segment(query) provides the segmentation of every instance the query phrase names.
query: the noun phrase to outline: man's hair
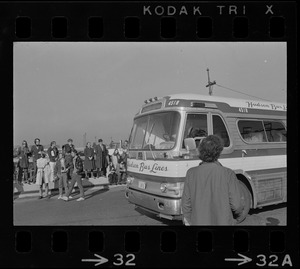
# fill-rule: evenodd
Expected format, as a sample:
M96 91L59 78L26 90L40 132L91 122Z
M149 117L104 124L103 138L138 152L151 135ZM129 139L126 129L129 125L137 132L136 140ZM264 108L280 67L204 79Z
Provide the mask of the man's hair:
M223 143L221 139L217 136L213 135L210 135L208 136L202 140L199 146L199 157L202 161L207 162L213 162L217 161L223 149Z

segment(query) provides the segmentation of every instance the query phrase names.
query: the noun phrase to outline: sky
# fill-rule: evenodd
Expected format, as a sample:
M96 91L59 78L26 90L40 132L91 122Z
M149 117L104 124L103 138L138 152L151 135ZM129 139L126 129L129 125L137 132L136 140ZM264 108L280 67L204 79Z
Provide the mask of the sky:
M229 90L216 85L213 88L213 95L254 100L257 97L275 102L286 103L287 67L286 42L96 42L14 42L14 112L14 145L20 145L24 139L31 146L35 138L40 138L41 144L47 145L54 140L60 145L67 143L67 138L72 138L75 146L83 147L84 136L86 132L86 141L95 142L95 137L104 139L104 143L109 144L111 140L116 141L128 139L133 122L133 118L146 99L157 96L161 97L176 93L196 93L208 95L207 84L208 80L206 68L209 68L211 82L215 80L218 85L234 90ZM256 97L251 97L234 92L238 91Z

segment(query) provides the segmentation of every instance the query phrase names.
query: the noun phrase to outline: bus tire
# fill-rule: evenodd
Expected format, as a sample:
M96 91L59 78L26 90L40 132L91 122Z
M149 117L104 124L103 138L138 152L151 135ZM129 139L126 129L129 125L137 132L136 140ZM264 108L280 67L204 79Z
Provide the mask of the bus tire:
M246 218L248 214L251 207L252 199L251 194L247 187L243 182L239 181L240 185L240 189L244 198L244 202L245 202L244 208L242 212L238 217L236 220L237 224L243 222Z

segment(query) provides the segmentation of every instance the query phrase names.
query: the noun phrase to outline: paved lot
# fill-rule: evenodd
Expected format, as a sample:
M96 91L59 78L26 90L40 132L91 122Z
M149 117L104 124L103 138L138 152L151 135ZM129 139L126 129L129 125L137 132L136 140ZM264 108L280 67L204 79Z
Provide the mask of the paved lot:
M58 195L54 192L52 197L48 199L37 200L37 198L20 198L14 200L14 224L17 225L109 225L182 225L180 221L173 221L162 219L140 209L135 209L135 205L129 204L124 195L125 185L113 186L108 189L101 187L88 188L85 192L86 200L81 202L75 200L80 196L77 191L71 201L67 202L57 199ZM251 210L245 221L238 225L286 225L286 204L283 204L275 206L271 206L260 209Z

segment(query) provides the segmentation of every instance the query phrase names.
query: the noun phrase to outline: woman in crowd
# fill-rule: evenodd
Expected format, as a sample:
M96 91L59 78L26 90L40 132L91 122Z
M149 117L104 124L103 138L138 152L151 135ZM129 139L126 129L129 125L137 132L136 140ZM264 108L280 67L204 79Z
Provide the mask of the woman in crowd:
M90 142L87 142L86 147L84 150L84 154L85 158L84 163L85 176L87 180L89 178L87 173L91 173L92 175L92 171L95 169L94 154L94 149L92 147ZM95 179L95 176L94 177Z
M37 159L37 167L36 184L40 186L39 193L39 198L37 199L42 199L43 197L42 193L43 189L43 184L45 184L45 197L50 198L48 184L50 180L51 167L50 169L49 161L46 157L45 151L40 153L40 157L41 158Z
M52 181L56 180L57 176L55 173L56 169L55 170L56 163L58 159L59 152L56 146L56 142L54 141L52 141L49 148L47 152L49 157L50 162L49 162L51 170L50 179Z
M18 150L18 156L19 160L18 165L18 183L21 184L23 175L24 173L24 183L29 183L28 178L29 159L28 158L30 154L30 151L28 146L27 141L23 140L22 145Z

